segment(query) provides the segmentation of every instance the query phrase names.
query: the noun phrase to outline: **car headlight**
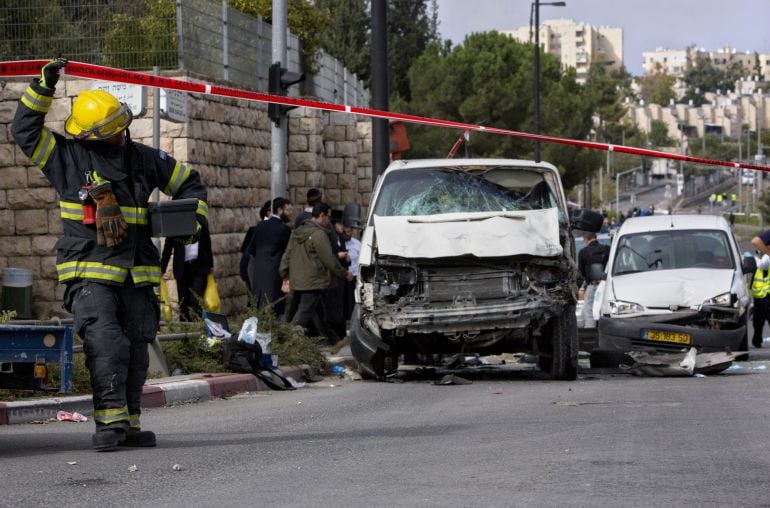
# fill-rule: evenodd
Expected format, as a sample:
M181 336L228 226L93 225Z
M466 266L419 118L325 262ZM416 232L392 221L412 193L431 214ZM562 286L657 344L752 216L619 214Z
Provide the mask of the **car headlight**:
M728 292L729 293L724 293L708 299L703 302L704 305L719 305L728 306L732 304L733 294Z
M642 305L636 303L617 300L609 300L610 314L615 316L620 315L624 315L642 313L646 310Z

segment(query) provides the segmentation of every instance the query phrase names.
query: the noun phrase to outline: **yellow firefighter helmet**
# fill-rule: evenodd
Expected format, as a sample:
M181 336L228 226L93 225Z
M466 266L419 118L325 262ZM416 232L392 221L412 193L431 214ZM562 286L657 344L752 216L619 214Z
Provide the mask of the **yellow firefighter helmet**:
M128 127L133 118L130 108L125 104L120 102L111 94L102 90L87 90L78 94L74 101L71 114L65 123L65 131L79 139L96 140L104 140L116 135Z

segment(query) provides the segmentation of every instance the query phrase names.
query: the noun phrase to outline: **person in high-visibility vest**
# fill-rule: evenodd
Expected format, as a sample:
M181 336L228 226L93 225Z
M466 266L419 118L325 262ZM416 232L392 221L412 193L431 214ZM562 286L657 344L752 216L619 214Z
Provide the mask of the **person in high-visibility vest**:
M731 206L735 206L737 199L737 198L736 194L732 193L730 197L731 201Z
M720 193L719 195L718 193L716 197L717 205L722 206L723 204L723 194Z
M762 335L765 322L770 323L770 230L767 230L762 233L751 240L751 244L758 249L758 253L763 254L757 263L757 267L752 284L752 295L754 300L753 319L752 321L754 330L752 341L753 346L757 348L762 347L763 340Z
M752 322L754 331L752 339L752 343L754 347L758 348L762 347L763 339L763 328L766 321L770 324L770 256L764 254L757 264L757 269L755 273L751 288L754 301L753 318Z
M716 200L717 199L716 194L712 193L709 197L709 202L710 208L713 208L714 204Z

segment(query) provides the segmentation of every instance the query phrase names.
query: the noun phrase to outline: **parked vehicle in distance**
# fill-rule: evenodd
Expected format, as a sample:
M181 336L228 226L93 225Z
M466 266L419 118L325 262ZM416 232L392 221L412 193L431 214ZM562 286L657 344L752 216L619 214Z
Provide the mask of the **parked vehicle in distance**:
M364 377L382 379L386 373L396 369L403 354L427 364L439 355L526 352L538 355L538 365L554 379L575 379L577 372L577 328L575 320L577 281L574 240L571 234L565 196L558 171L550 163L499 159L438 159L393 162L376 183L362 240L355 306L351 320L350 347Z
M754 170L748 169L744 169L741 177L741 181L742 185L752 186L755 185L756 179L756 175Z
M743 274L755 272L756 263L753 257L742 257L728 223L723 217L711 215L672 215L633 218L626 220L616 234L610 252L599 322L598 349L592 353L591 362L594 367L615 367L625 353L634 350L669 352L696 347L700 352L735 351L748 351L747 319L751 295Z

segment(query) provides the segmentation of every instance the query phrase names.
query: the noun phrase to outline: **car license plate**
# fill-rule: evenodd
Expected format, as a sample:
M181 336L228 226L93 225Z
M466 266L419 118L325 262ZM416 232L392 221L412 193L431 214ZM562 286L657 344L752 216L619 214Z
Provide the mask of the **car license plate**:
M645 333L645 337L649 340L663 342L668 342L682 344L691 344L691 335L684 333L654 330L647 330Z

